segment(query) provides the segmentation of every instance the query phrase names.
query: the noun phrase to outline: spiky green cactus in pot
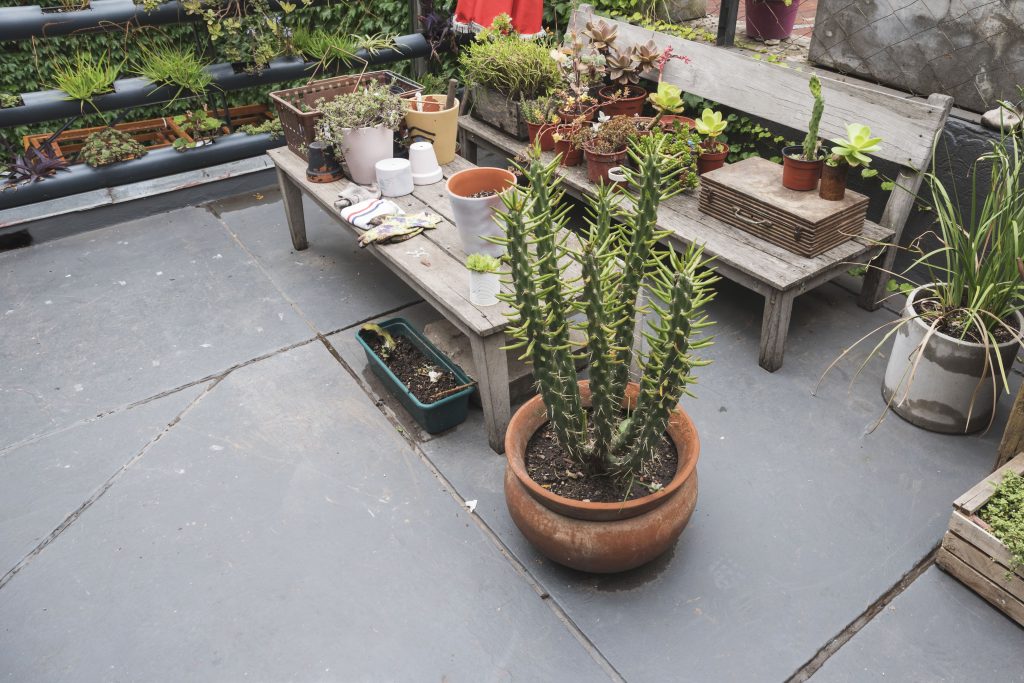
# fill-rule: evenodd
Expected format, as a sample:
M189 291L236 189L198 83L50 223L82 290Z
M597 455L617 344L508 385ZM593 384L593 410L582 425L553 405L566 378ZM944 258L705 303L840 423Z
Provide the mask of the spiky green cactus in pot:
M819 127L824 108L824 100L820 81L816 75L812 75L809 84L809 88L814 98L814 103L811 117L808 127L808 131L803 143L803 158L808 161L813 161L817 159L818 139Z
M559 445L586 473L627 479L637 474L656 455L672 411L694 381L693 368L707 364L694 353L712 344L700 331L710 324L701 309L714 296L710 286L715 280L699 247L692 247L681 254L655 246L666 234L656 228L659 201L678 192L676 163L658 153L659 139L648 137L631 142L630 152L638 170L626 170L630 192L602 185L588 201L588 231L579 248L571 248L564 237L568 206L562 203L557 160L546 164L536 159L522 169L530 185L504 195L505 209L500 216L506 235L499 241L507 247L514 293L502 296L513 305L517 319L508 331L525 360L533 364L535 378ZM576 379L575 362L581 355L569 343L570 324L586 332L592 406L584 409ZM634 409L626 411L625 392L634 355L640 372L639 395ZM638 314L649 349L643 353L633 351ZM573 281L569 271L578 267L581 274Z

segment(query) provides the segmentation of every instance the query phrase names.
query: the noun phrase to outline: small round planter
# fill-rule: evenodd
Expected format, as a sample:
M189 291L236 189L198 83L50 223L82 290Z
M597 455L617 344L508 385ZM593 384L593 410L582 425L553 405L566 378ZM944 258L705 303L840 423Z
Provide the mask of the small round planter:
M500 273L481 272L470 270L470 278L469 282L470 290L470 302L476 306L485 307L496 305L499 301L497 297L500 290Z
M554 151L555 143L552 137L558 124L539 124L527 123L529 140L530 145L534 145L539 138L541 151Z
M504 247L485 240L484 237L502 237L504 232L494 219L494 212L502 206L501 193L518 184L515 175L506 169L479 167L456 172L447 180L446 189L452 208L453 217L466 253L482 253L499 258L504 252ZM496 194L482 197L474 197L473 195L493 190Z
M811 191L816 189L824 164L823 160L808 161L798 158L803 152L802 146L795 145L782 148L783 165L782 183L784 187L796 191Z
M617 85L610 85L601 88L598 92L599 100L602 103L600 109L605 115L611 117L619 115L636 116L641 114L648 95L646 89L636 85L621 86ZM624 96L614 101L612 99L617 91L625 91Z
M830 201L839 201L844 199L847 185L848 167L845 163L835 166L831 166L827 163L823 166L819 190L819 196L823 199Z
M718 152L713 153L702 150L697 159L697 169L698 175L702 175L706 173L720 168L724 165L729 152L729 146L723 143L718 143L722 150Z
M798 12L800 0L793 0L792 4L788 6L781 0L745 0L746 33L749 38L756 40L783 40L789 38L792 32Z
M589 181L596 184L601 183L609 183L609 170L622 165L626 161L627 155L626 148L613 153L600 153L584 148L584 154L587 164L587 175Z
M902 317L909 320L895 335L882 386L882 396L896 414L913 424L933 432L948 433L971 433L987 427L992 416L999 381L994 349L975 343L962 341L936 331L930 336L915 370L911 368L928 330L928 324L919 318L912 304L929 286L916 288L908 297ZM1012 340L996 347L1008 373L1020 345ZM1024 319L1018 314L1014 317L1019 330L1024 328ZM990 367L985 371L986 353L990 353ZM992 381L993 371L997 374L996 388ZM908 384L907 379L912 371L914 380Z
M667 431L678 453L678 469L672 481L660 491L636 500L608 503L589 503L566 498L550 492L532 480L526 470L524 456L529 439L549 420L541 396L536 396L524 404L513 416L507 431L505 443L507 462L504 484L506 502L512 519L523 534L539 551L554 562L582 571L598 573L620 572L638 567L656 558L670 548L682 533L694 510L697 496L697 477L696 468L700 447L697 431L687 413L678 407L672 412ZM627 407L635 405L639 385L631 382L626 391ZM581 397L585 406L590 406L589 381L580 381Z
M393 147L394 131L388 128L377 127L372 128L346 129L342 137L342 152L350 177L355 183L363 185L370 185L376 182L375 164L379 161L393 157Z

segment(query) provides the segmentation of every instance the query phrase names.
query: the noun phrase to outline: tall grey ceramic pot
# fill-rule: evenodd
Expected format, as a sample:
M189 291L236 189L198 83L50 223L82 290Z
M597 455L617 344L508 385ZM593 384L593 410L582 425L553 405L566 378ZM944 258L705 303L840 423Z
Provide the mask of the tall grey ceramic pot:
M516 185L516 178L511 172L504 169L485 167L478 167L457 172L448 179L446 188L456 226L466 254L481 253L496 257L501 257L505 249L482 238L503 236L503 230L494 217L495 211L502 207L501 193Z
M915 370L911 368L928 331L929 325L919 318L912 305L928 285L914 290L908 298L903 313L904 320L908 320L895 335L882 387L882 394L887 403L892 398L891 410L911 423L928 430L943 433L969 433L985 428L991 419L1001 383L994 348L987 351L993 354L986 370L986 347L981 344L962 341L936 331L929 338ZM1008 373L1020 346L1015 339L995 347ZM1024 319L1016 313L1017 329L1024 329ZM993 371L997 380L993 384ZM912 371L914 377L908 382Z

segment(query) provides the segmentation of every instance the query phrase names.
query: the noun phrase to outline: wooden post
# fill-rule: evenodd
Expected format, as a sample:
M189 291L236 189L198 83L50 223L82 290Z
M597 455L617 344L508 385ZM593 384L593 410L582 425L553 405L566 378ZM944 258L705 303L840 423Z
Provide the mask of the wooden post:
M1002 439L997 452L997 459L993 469L997 469L1005 464L1011 459L1024 450L1024 384L1016 396Z
M716 43L718 46L729 47L733 46L734 42L740 0L722 0L719 11L719 16L717 38Z
M409 27L410 33L416 33L420 32L420 23L419 19L421 12L420 0L409 0L409 10L410 18ZM412 73L414 78L418 79L424 75L427 71L427 62L425 58L417 58L412 60Z

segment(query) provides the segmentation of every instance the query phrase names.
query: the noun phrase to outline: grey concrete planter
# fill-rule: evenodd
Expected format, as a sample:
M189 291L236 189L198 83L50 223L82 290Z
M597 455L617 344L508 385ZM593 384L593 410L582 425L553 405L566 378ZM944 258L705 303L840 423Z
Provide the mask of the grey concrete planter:
M994 392L999 387L998 369L990 367L996 362L994 354L986 371L986 350L983 344L964 342L938 332L929 338L915 370L912 381L908 381L917 352L928 330L928 325L918 317L913 308L914 299L927 287L919 287L908 297L903 313L904 319L910 319L895 335L882 387L882 395L887 402L895 395L891 407L899 416L922 428L941 433L970 433L986 427L992 417L996 396ZM1010 370L1019 346L1015 340L997 346L1004 367ZM1024 320L1019 314L1015 317L1020 330ZM993 371L997 381L993 387Z

